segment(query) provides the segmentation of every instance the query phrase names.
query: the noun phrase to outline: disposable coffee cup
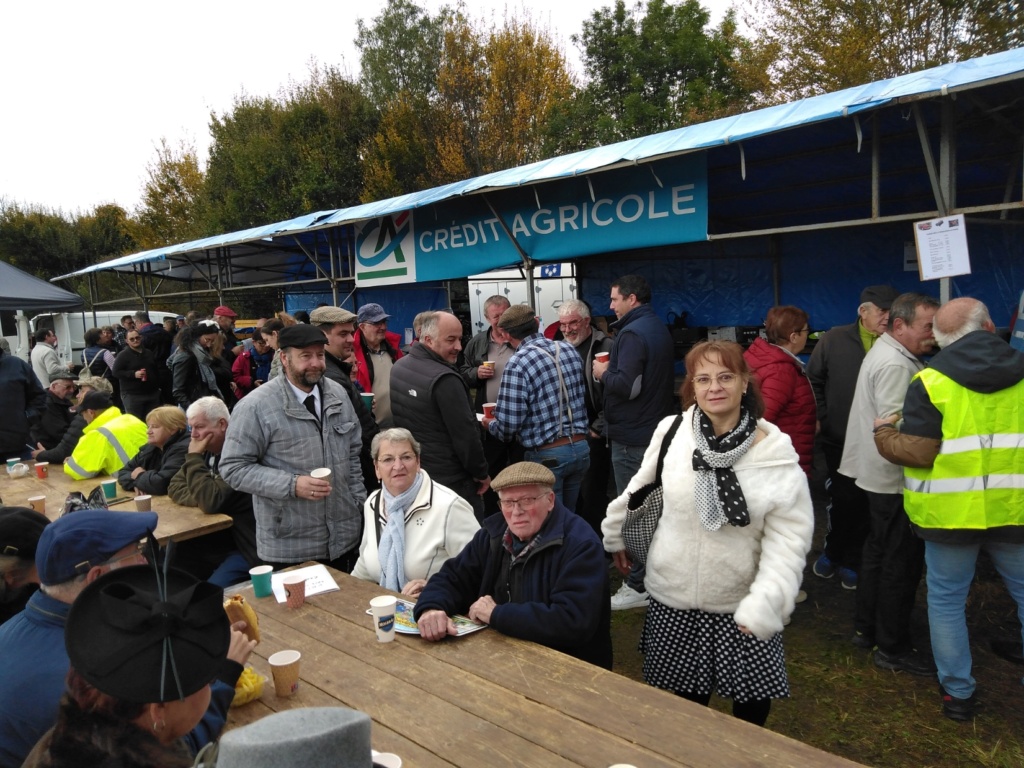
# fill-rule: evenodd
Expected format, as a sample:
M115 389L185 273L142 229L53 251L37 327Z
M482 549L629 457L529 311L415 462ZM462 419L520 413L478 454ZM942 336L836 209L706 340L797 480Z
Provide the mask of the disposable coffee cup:
M374 395L373 393L360 393L363 403L367 409L372 411Z
M496 403L484 403L483 406L483 413L486 418L494 418L494 412L496 407Z
M301 655L299 651L293 650L284 650L271 655L268 659L272 674L276 693L278 697L289 697L297 691L299 684L299 676Z
M283 586L286 596L286 603L289 608L293 609L301 607L305 601L306 583L306 577L299 575L288 575L282 581Z
M37 478L42 479L46 479L48 476L48 470L49 462L37 462L35 465L35 471Z
M489 360L485 360L487 361L483 361L482 365L489 368L494 369L495 367L495 361Z
M251 568L249 572L250 574L255 596L260 598L272 595L271 577L273 570L272 566L266 565Z
M319 479L326 479L332 474L332 470L328 468L318 468L311 471L310 475L314 478Z
M143 512L147 512L151 511L152 501L152 495L140 495L135 497L135 506L137 511Z
M610 356L610 352L599 352L595 355L595 359L600 362L608 362Z
M15 465L19 463L20 459L19 457L13 457L15 458L10 458L6 460L7 468L9 472Z
M28 504L33 510L43 515L45 515L46 496L35 496L27 498Z
M114 500L117 495L117 481L113 479L100 481L104 497L108 502Z
M388 595L376 597L370 600L371 612L378 641L384 643L393 641L395 637L395 612L397 600L395 596Z

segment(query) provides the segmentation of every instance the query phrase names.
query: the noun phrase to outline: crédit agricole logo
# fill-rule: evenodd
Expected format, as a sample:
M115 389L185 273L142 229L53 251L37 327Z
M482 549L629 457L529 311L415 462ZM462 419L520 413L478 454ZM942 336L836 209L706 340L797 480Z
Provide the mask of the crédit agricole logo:
M392 284L416 281L415 236L412 211L405 211L364 222L356 237L356 282L371 282L377 284Z

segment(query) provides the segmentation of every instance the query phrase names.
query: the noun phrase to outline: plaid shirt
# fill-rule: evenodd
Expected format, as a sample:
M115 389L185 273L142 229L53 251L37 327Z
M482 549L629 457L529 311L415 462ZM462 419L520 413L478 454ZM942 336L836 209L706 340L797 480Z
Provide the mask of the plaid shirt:
M588 429L582 361L574 347L567 342L549 340L538 332L523 339L515 353L506 365L502 375L495 413L495 420L488 425L489 433L500 440L509 440L515 436L526 449L534 449L552 442L560 437L588 433ZM555 358L555 352L569 400L562 396Z

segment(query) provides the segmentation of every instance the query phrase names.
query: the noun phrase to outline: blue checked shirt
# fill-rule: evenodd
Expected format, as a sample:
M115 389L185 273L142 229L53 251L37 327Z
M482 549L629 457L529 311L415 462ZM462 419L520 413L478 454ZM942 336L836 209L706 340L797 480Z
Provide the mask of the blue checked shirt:
M573 346L567 342L549 340L538 332L525 338L507 364L502 374L495 412L495 420L487 427L492 436L506 441L516 437L525 448L534 449L552 442L561 437L588 433L582 360ZM556 348L558 353L557 358L568 397L562 396L555 360Z

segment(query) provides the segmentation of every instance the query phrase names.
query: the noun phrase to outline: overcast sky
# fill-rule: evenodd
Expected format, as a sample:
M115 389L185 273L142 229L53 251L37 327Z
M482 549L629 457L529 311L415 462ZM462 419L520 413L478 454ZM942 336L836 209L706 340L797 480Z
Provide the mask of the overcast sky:
M162 3L115 0L40 3L0 0L0 27L5 33L0 49L0 99L0 198L23 204L40 205L70 214L113 202L131 211L138 204L145 170L162 136L175 145L182 139L195 143L203 157L209 142L209 113L225 114L238 94L270 95L291 80L305 80L311 60L338 66L356 78L360 64L354 43L357 17L369 21L381 12L386 0L361 0L357 2L190 0ZM591 10L611 4L611 0L560 1L522 0L508 3L509 8L525 8L536 22L550 29L574 63L579 55L570 40ZM504 0L475 0L467 5L477 17L502 16ZM730 0L703 0L716 24ZM439 0L420 0L419 4L433 12L443 3Z

